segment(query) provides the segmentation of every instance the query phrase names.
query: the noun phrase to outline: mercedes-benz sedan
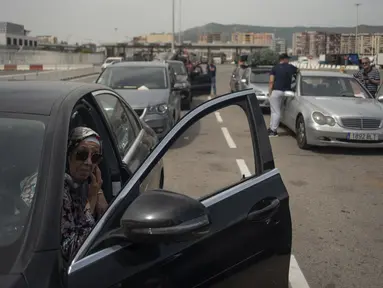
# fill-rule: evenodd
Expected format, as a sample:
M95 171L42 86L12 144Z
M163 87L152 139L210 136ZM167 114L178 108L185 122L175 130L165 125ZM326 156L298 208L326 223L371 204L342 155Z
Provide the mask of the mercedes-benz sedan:
M311 145L322 146L336 146L362 148L364 147L379 148L383 148L383 110L382 97L375 98L351 75L335 72L306 70L298 73L295 90L293 86L291 91L286 92L282 110L282 123L295 132L298 146L303 149L308 149Z

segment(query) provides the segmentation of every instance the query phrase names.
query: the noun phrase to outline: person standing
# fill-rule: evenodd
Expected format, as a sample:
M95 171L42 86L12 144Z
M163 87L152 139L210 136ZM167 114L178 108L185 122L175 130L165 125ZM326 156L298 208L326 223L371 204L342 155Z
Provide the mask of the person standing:
M216 96L217 95L216 90L216 67L213 61L211 61L207 68L207 71L210 77L211 81L211 90L214 96Z
M292 81L293 76L298 73L298 68L290 64L289 63L289 57L286 53L279 55L279 64L275 65L272 69L270 74L269 85L269 98L271 113L270 121L270 125L268 131L269 137L274 137L278 136L277 130L280 124L281 110L282 101L285 91L291 91Z
M362 69L361 69L356 73L353 76L361 82L371 94L374 98L381 82L379 70L374 67L371 66L370 60L368 57L364 57L361 62L362 65Z

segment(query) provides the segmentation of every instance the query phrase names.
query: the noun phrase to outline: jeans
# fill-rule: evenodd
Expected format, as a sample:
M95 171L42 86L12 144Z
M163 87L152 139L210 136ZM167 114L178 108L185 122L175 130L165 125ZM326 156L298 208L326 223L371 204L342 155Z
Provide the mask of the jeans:
M270 105L271 115L270 120L270 124L269 128L273 131L276 132L278 127L279 127L281 115L281 107L284 94L284 92L279 90L273 90L269 99Z
M213 95L217 95L216 90L216 77L212 77L211 80L211 90L213 93Z

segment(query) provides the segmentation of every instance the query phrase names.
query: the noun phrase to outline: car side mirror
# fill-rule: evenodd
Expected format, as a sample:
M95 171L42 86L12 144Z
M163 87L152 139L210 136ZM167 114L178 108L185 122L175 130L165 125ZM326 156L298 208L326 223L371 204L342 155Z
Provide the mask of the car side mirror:
M377 100L380 102L383 102L383 95L379 95L381 96L378 96Z
M178 91L182 90L183 87L182 84L177 82L177 83L174 84L172 90L174 91Z
M197 239L205 235L209 232L210 224L210 220L207 208L199 201L182 194L161 190L145 191L137 197L124 213L120 221L121 227L126 237L134 243L163 243L188 241Z
M241 79L242 84L243 83L246 83L247 82L246 79Z
M285 91L284 94L285 97L294 97L295 95L296 94L292 91Z

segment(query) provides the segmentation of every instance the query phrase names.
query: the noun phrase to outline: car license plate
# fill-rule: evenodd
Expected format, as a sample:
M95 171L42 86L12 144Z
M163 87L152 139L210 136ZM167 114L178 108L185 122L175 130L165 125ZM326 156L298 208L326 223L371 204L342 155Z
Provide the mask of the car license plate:
M348 133L347 135L347 139L349 140L366 141L378 141L379 139L379 134L371 133Z

